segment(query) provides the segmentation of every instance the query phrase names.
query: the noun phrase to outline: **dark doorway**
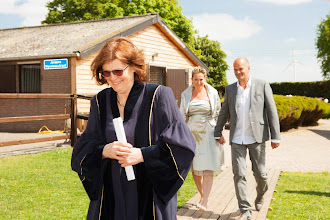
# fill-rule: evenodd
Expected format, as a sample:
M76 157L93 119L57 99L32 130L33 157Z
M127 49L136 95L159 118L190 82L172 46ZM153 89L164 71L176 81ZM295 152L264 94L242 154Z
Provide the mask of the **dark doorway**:
M16 66L14 65L0 65L0 93L16 93Z
M181 94L188 86L188 70L184 69L167 69L166 80L166 86L172 88L178 106L180 106L181 98Z

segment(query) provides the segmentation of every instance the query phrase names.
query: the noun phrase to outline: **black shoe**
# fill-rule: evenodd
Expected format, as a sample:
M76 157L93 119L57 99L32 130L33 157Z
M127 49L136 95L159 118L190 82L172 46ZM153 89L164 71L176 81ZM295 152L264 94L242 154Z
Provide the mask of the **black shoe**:
M239 218L238 216L237 220L251 220L252 219L251 214L251 212L250 211L246 211L242 213L241 211Z
M256 198L255 203L255 207L257 211L260 211L264 203L264 198L262 197L260 198Z

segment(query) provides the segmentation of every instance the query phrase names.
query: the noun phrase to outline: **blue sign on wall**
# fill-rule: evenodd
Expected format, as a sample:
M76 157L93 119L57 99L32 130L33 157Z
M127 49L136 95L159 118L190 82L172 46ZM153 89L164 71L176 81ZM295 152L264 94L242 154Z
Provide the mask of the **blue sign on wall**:
M44 68L45 70L52 69L67 69L68 67L68 59L64 58L66 59L58 59L44 60Z

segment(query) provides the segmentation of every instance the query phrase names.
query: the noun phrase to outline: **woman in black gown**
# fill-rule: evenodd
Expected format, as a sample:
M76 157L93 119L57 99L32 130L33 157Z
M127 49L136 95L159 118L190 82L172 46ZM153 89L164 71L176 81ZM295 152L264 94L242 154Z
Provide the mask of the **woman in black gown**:
M92 68L93 76L100 85L107 84L111 87L103 90L91 99L91 106L89 118L86 129L75 145L72 155L71 168L77 172L90 199L90 204L87 219L143 220L154 219L160 220L171 219L176 219L177 201L177 193L189 171L192 160L194 156L195 142L179 111L171 89L167 87L146 83L147 77L143 53L135 47L131 41L126 38L118 37L107 42L93 61ZM113 118L122 117L127 140L127 143L117 141L113 123ZM124 167L132 165L136 179L128 182Z

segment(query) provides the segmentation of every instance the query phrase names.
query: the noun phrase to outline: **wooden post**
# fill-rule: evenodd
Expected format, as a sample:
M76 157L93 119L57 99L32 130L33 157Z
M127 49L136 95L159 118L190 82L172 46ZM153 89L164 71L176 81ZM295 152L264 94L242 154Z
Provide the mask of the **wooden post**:
M72 94L71 97L71 136L70 134L71 146L73 147L77 140L77 96L76 94Z

